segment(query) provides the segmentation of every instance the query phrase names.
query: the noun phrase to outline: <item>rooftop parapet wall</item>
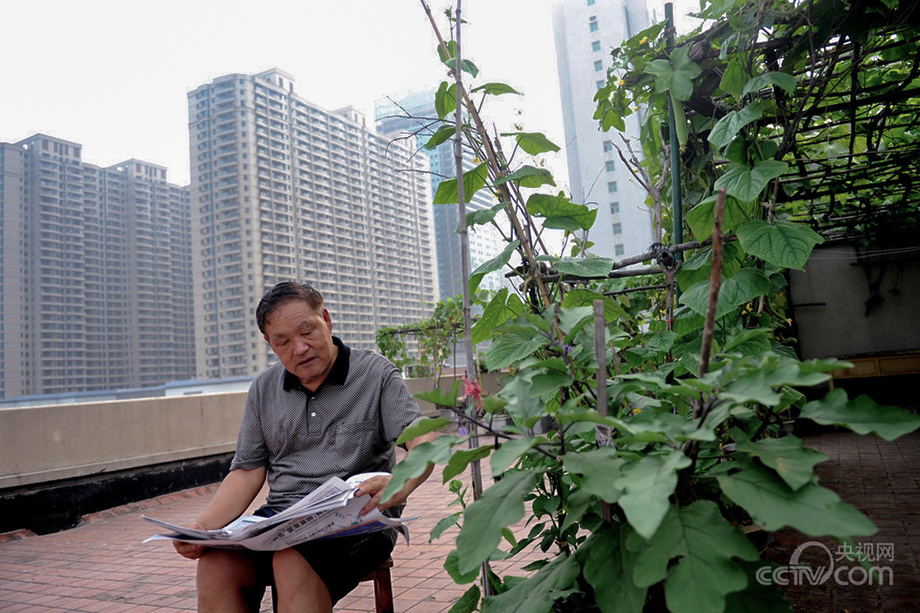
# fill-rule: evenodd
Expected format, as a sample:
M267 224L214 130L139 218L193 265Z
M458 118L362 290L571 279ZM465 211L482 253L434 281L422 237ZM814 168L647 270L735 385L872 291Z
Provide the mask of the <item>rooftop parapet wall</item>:
M84 476L192 458L204 457L233 451L246 396L245 392L117 401L72 405L31 407L0 410L0 489Z
M222 393L107 401L92 403L0 409L0 490L184 460L207 457L234 451L247 392ZM432 379L408 379L407 384L413 394L433 388ZM482 383L486 392L497 391L495 376L487 375ZM420 402L422 412L430 417L438 415L438 409L430 403ZM452 376L441 377L440 388L446 392L455 381Z

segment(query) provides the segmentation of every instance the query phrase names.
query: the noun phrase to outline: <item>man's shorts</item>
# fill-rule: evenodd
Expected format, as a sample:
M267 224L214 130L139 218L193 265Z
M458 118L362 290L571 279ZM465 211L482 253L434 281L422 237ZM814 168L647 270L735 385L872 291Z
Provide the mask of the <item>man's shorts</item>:
M390 529L380 532L307 542L294 547L307 561L325 583L334 604L356 587L360 581L389 557L395 545L395 531ZM266 585L272 584L272 552L253 552L259 578Z

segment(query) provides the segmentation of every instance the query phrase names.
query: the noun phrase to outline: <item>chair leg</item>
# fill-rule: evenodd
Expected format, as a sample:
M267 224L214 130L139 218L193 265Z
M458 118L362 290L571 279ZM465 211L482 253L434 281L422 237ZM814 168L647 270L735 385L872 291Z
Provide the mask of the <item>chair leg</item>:
M376 571L376 575L374 579L374 585L376 613L394 613L393 595L390 572L389 568L381 568Z

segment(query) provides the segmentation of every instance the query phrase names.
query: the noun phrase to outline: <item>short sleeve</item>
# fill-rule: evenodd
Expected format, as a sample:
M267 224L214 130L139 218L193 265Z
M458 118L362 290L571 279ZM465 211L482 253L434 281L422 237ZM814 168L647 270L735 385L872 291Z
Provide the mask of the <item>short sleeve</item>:
M247 398L242 421L239 432L235 455L230 464L230 470L250 470L269 465L268 453L261 424L261 395L258 390L258 379L251 385Z
M392 443L397 439L405 428L419 420L422 416L418 403L412 395L398 371L393 367L385 377L381 399L381 405L380 410L382 435L386 441Z

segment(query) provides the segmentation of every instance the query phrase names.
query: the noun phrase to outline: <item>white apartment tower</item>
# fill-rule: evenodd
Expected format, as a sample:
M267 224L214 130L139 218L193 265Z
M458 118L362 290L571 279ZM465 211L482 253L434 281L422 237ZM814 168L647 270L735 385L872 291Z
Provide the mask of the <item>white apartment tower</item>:
M411 92L398 98L384 98L377 101L375 107L378 131L391 139L400 138L399 134L416 133L420 144L427 142L437 129L434 90ZM463 284L459 227L460 218L458 205L432 205L436 246L440 299L463 294ZM470 266L471 271L486 261L496 257L506 245L497 229L492 224L469 227L468 238ZM422 149L429 161L432 195L443 179L455 177L456 173L453 145L453 140L449 139L432 150ZM483 210L497 204L487 190L481 190L473 195L466 207L467 211ZM480 283L480 289L496 291L505 286L503 271L496 271L486 275ZM473 158L467 151L464 156L464 171L474 168Z
M189 189L168 183L164 167L133 159L105 168L83 162L81 144L39 134L16 143L0 143L0 398L152 386L194 376Z
M646 193L635 181L618 156L614 144L624 146L617 131L602 132L593 116L596 105L593 99L597 90L606 83L612 48L650 25L645 0L557 0L553 8L558 73L561 93L570 187L574 201L597 207L598 216L590 237L596 244L593 250L597 254L616 259L645 252L653 241L651 213L645 205ZM626 136L637 140L639 135L639 113L626 119ZM634 148L638 155L642 150L637 143Z
M207 379L255 375L275 359L254 322L254 311L265 290L281 280L309 281L323 293L335 323L335 333L351 346L374 349L376 330L383 326L413 323L429 314L437 285L427 169L424 156L412 156L414 142L391 143L366 126L364 118L350 107L330 113L295 94L293 77L277 69L253 75L232 74L219 77L188 94L190 139L194 289L198 377Z

